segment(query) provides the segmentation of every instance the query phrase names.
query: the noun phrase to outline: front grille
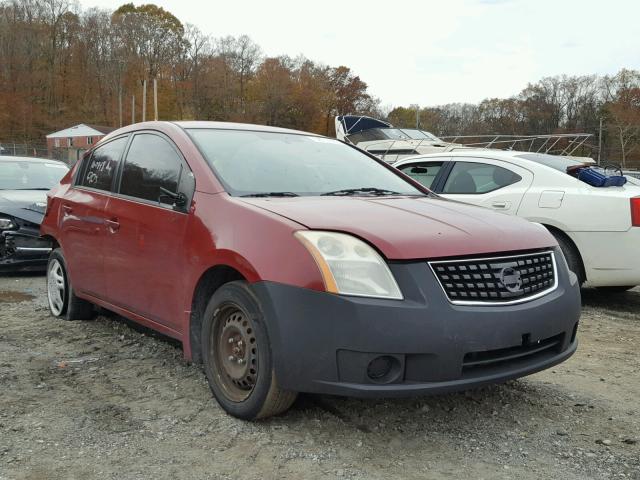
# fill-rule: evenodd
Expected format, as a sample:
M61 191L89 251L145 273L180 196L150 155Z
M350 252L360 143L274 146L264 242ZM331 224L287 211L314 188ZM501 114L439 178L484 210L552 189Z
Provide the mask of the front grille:
M557 284L555 256L552 251L490 258L443 261L429 262L431 267L450 301L457 304L482 303L517 303L531 298L540 296L554 289Z

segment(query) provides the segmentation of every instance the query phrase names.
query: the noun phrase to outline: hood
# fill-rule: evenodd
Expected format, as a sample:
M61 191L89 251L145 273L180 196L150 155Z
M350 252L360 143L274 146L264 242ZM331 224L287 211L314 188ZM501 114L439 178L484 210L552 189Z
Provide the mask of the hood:
M290 219L310 229L339 231L353 234L366 240L377 247L389 260L426 259L516 251L551 247L558 244L544 227L518 218L457 202L436 198L418 198L398 197L390 198L370 197L301 197L297 198L243 198L242 200Z
M46 206L46 191L42 190L0 190L0 214L5 214L25 220L33 223L40 224L42 220Z

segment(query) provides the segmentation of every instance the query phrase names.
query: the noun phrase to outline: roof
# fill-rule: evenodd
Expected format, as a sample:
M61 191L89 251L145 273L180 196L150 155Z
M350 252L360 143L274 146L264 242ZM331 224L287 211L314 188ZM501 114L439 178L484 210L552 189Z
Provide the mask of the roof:
M303 134L305 135L320 136L310 132L308 132L279 127L270 126L255 124L229 122L207 121L176 121L171 123L175 124L185 129L191 129L206 128L235 130L256 131L261 131L279 133ZM143 126L145 124L139 124Z
M232 130L283 133L322 137L314 133L284 128L253 124L228 122L208 121L148 121L128 125L113 131L106 138L101 140L102 142L119 135L134 132L141 130L154 130L165 131L173 129L209 129Z
M65 163L55 160L43 158L30 157L8 156L4 155L0 157L0 162L6 161L9 162L24 162L35 163L33 162L40 163L54 163L63 165L67 165Z
M116 129L110 127L85 124L78 124L78 125L46 135L46 138L66 138L73 137L96 136L106 135Z

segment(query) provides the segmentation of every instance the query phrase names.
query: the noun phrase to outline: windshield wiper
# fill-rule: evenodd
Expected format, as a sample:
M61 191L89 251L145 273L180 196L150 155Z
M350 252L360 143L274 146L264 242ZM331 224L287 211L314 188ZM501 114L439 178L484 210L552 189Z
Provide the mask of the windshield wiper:
M402 193L390 190L375 188L377 187L362 187L360 188L345 189L328 192L321 194L323 196L346 196L362 194L367 194L375 196L398 195L402 195Z
M256 193L241 195L241 197L298 197L299 195L295 193L291 192L260 192Z
M12 189L17 191L30 190L47 191L51 189L53 187L36 187L32 188L20 188Z

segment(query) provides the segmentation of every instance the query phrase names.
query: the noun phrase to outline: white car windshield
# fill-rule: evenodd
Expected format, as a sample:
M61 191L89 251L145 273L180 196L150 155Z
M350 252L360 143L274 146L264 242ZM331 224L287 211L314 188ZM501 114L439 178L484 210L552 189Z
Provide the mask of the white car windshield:
M58 183L63 176L67 173L68 169L66 165L56 162L17 160L13 161L0 159L0 190L48 190Z

